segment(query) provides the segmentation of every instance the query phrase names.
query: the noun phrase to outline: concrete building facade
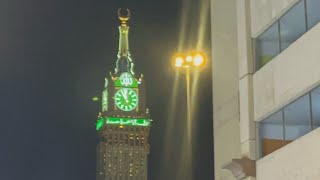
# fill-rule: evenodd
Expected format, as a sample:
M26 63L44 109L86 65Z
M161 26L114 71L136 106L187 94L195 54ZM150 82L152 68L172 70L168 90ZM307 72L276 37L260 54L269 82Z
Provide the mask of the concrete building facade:
M320 157L319 151L320 147L320 117L320 73L319 69L320 63L320 51L318 50L320 37L320 0L211 0L212 47L213 67L214 142L215 166L215 180L251 179L264 180L283 180L320 179L320 167L317 162Z

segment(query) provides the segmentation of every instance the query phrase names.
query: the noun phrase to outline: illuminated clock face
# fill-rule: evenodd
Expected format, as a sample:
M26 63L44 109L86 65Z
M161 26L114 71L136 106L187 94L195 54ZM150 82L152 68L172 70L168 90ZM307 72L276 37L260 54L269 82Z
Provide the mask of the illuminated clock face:
M129 88L123 88L119 90L118 90L115 95L115 103L118 108L124 111L131 111L137 107L138 103L138 98L137 93L133 90Z

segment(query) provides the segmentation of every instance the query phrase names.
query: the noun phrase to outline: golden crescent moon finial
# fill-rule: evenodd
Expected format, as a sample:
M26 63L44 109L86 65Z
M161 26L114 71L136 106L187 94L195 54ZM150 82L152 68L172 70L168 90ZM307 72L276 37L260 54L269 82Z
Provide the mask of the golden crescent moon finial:
M122 24L122 25L126 25L126 22L130 19L131 13L129 9L126 9L127 13L126 16L121 14L121 8L119 8L118 11L118 17Z

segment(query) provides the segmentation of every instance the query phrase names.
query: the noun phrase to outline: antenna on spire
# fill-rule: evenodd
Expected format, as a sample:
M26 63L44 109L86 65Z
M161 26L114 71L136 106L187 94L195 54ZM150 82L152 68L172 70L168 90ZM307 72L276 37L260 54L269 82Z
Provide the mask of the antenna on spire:
M121 24L125 26L127 21L130 19L131 13L129 9L126 9L127 13L126 15L121 14L121 10L123 9L119 8L118 11L118 17L121 22Z

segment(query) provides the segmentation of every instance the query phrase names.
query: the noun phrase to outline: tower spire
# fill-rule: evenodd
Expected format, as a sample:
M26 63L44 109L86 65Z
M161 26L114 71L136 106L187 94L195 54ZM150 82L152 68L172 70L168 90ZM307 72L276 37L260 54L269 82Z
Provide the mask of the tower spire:
M129 42L128 38L129 32L129 26L127 25L127 21L130 19L131 13L129 9L126 9L127 13L126 15L121 14L121 8L119 8L118 11L118 17L121 22L121 25L117 28L119 28L119 43L118 54L117 56L118 58L116 66L115 71L116 74L120 72L129 72L132 74L134 74L133 68L134 64L131 58L131 56L129 50Z

